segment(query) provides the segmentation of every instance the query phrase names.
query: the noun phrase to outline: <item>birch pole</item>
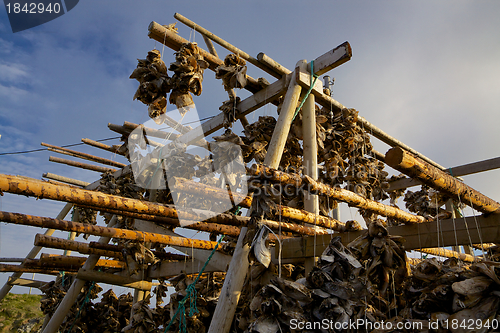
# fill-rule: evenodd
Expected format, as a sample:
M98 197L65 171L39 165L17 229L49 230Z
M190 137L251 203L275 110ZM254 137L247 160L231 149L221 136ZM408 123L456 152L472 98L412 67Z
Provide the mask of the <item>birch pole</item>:
M228 270L224 282L208 333L228 333L230 329L239 299L244 282L249 266L248 256L250 251L250 244L245 242L245 238L247 231L247 227L242 227L235 250ZM283 151L301 91L301 87L296 82L296 70L292 76L272 138L263 164L276 169L279 165ZM297 66L306 62L303 60L297 63Z

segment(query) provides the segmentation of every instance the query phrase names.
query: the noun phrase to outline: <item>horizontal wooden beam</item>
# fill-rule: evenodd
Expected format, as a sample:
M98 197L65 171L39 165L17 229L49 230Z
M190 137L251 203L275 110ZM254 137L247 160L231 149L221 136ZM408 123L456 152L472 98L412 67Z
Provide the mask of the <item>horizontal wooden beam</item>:
M0 221L23 225L27 225L46 228L83 233L105 237L134 240L134 241L158 243L165 245L173 245L192 248L212 249L216 246L217 242L208 241L163 235L131 230L98 226L43 217L20 214L16 213L0 212Z
M496 169L500 168L500 157L490 159L476 162L454 167L444 170L446 172L450 174L455 177L463 176L478 173ZM391 191L406 188L423 184L422 182L417 179L409 178L404 178L389 182L389 189L386 191Z
M36 234L34 241L34 245L37 246L48 248L75 251L82 254L95 254L101 256L111 257L122 258L123 256L121 252L106 250L91 248L88 243L81 242L40 234Z
M97 148L105 150L109 152L115 153L120 155L124 155L118 151L119 145L112 145L114 146L107 145L101 142L96 141L91 139L86 138L82 138L81 141L86 144Z
M297 174L286 173L275 169L268 168L262 165L258 165L254 164L248 172L251 175L260 177L269 181L278 182L302 188L303 190L313 194L323 195L347 203L351 206L368 210L383 216L390 217L408 223L422 223L426 221L426 218L408 213L396 207L386 205L376 201L367 199L353 192L343 189L331 186L318 182L307 176L302 177Z
M406 239L404 246L407 251L416 249L427 248L445 247L459 245L467 245L479 243L496 243L500 242L500 215L493 214L487 217L483 216L469 217L457 219L449 219L436 222L431 222L409 225L405 225L387 228L390 235L396 235L401 236ZM342 236L342 244L346 245L358 237L364 235L365 231L353 231L349 232L324 236L295 238L284 240L282 247L282 258L286 259L317 256L321 254L334 236Z
M447 194L460 201L464 204L468 205L481 212L486 213L500 213L500 203L495 201L443 171L416 157L399 147L388 150L385 156L385 162L390 166L399 171L404 173L413 178L417 178L427 185L439 191Z
M12 286L17 286L33 288L39 288L48 283L49 282L43 281L32 280L21 278L17 278L9 277L8 281L7 283Z
M45 173L41 176L44 178L50 179L66 183L73 185L84 187L90 185L90 183L88 182L83 181L67 177L66 177L51 173Z
M94 162L115 167L122 168L127 165L126 164L97 156L77 151L45 143L42 142L41 145L47 147L48 147L49 151L55 152L75 157L88 160Z
M108 171L114 172L117 171L116 169L104 167L96 165L89 164L61 158L52 156L50 156L48 161L52 162L64 164L71 166L76 167L83 169L104 173Z

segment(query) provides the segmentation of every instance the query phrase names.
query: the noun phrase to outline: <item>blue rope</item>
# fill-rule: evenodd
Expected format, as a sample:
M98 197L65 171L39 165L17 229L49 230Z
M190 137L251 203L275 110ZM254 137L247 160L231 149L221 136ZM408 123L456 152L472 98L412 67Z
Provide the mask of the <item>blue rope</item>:
M164 332L165 333L167 332L173 323L178 314L180 313L180 317L179 332L183 333L187 332L186 316L185 309L185 303L189 298L190 304L190 310L189 315L190 317L199 312L196 306L196 298L197 292L195 286L204 270L208 264L219 245L224 237L224 235L222 235L205 263L196 278L186 289L187 294L180 302L177 310Z
M300 104L297 108L293 117L292 121L294 121L299 111L302 107L305 102L309 96L318 78L318 75L314 74L314 70L313 72L314 66L314 60L313 60L310 62L311 66L311 75L310 86L307 92L302 100ZM313 82L313 78L314 76L314 80Z

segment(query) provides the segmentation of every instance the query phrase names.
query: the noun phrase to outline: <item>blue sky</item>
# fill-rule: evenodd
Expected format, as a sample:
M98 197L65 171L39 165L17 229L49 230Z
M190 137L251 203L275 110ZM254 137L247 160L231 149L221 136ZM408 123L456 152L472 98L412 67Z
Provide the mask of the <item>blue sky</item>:
M313 59L347 40L354 50L351 61L330 72L330 77L335 77L334 98L346 106L356 108L366 119L398 139L444 166L449 167L500 156L498 128L500 124L500 24L498 17L500 1L191 1L175 2L171 1L83 0L70 12L55 20L29 30L12 34L5 10L0 9L0 153L40 148L40 142L62 145L80 142L81 138L102 139L118 136L107 128L107 122L120 124L126 121L141 123L148 120L147 107L132 99L138 82L127 79L135 67L137 58L143 58L154 46L162 51L162 46L147 37L147 27L152 20L165 25L175 22L174 13L179 12L253 56L263 52L290 69L301 59ZM48 162L48 151L28 154L0 156L0 173L21 175L38 178L46 171L88 181L97 180L98 174ZM34 235L42 229L0 224L0 257L24 257L32 247ZM41 201L5 194L0 200L1 210L54 217L64 204L45 200ZM213 72L206 71L202 96L194 98L200 117L215 115L227 96ZM491 171L478 175L464 176L465 183L500 201L500 188L496 186L500 171ZM203 38L178 22L179 34L204 46ZM75 149L124 162L119 156L82 146ZM274 80L258 69L249 64L248 75ZM274 107L266 107L248 117L251 122L260 114L274 114ZM173 61L173 51L165 47L164 59L167 64ZM385 154L388 147L374 139L375 148ZM216 45L220 58L229 53ZM0 280L2 285L9 274L1 273Z

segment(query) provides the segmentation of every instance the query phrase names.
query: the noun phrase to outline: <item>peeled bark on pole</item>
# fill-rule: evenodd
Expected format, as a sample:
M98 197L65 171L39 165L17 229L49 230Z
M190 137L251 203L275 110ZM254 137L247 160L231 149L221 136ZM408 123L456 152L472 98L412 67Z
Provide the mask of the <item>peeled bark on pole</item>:
M257 176L264 177L269 180L276 182L280 182L283 184L289 184L297 187L301 187L306 191L330 197L339 201L345 202L352 206L371 211L383 216L390 217L406 223L422 223L427 221L423 216L413 215L395 207L390 206L371 200L365 198L353 192L347 190L334 187L318 182L307 176L302 176L295 174L291 174L268 168L262 165L253 165L249 173Z
M485 213L500 213L500 204L460 181L456 178L420 159L413 156L401 148L392 148L386 153L385 160L388 165L414 178L418 178L422 182L439 191L449 195L463 203L470 206L479 211Z
M16 213L0 212L0 220L5 222L10 223L40 227L44 227L67 231L72 231L105 237L133 240L133 241L148 242L192 248L196 248L212 250L218 242L207 241L170 236L131 230L106 227L54 219L50 218L26 215Z
M167 217L178 218L177 209L160 204L145 201L106 194L99 192L82 189L59 186L26 177L22 177L0 174L0 191L4 191L10 193L35 197L39 199L49 199L91 206L95 209L102 207L141 213L146 212L149 214ZM181 217L187 219L198 219L194 214L182 213Z
M52 156L50 156L48 161L64 164L71 166L77 167L83 169L104 173L108 171L115 172L118 170L110 168L79 162L60 158Z
M57 216L57 219L64 219L74 205L67 203L63 208ZM13 288L6 282L0 291L0 303L3 299L9 292ZM38 246L34 246L31 250L26 257L26 259L32 259L36 257L42 248ZM55 231L55 229L47 229L44 234L48 236L52 235ZM17 272L13 274L12 273L11 278L15 279L21 277L22 273ZM23 266L21 263L21 267ZM0 191L1 193L1 188Z
M442 248L426 248L424 249L415 249L415 251L430 254L437 256L445 257L450 258L457 258L464 261L468 262L472 262L476 261L474 257L474 256L467 254L454 251Z
M110 257L114 257L122 259L123 257L122 253L120 252L106 250L91 248L88 243L80 242L72 240L68 240L60 238L38 234L35 237L34 244L37 246L56 249L69 250L78 252L82 254L95 254L101 256Z
M90 185L90 183L83 181L62 176L51 173L45 173L41 176L44 178L46 178L50 179L67 183L73 185L80 186L84 187Z

